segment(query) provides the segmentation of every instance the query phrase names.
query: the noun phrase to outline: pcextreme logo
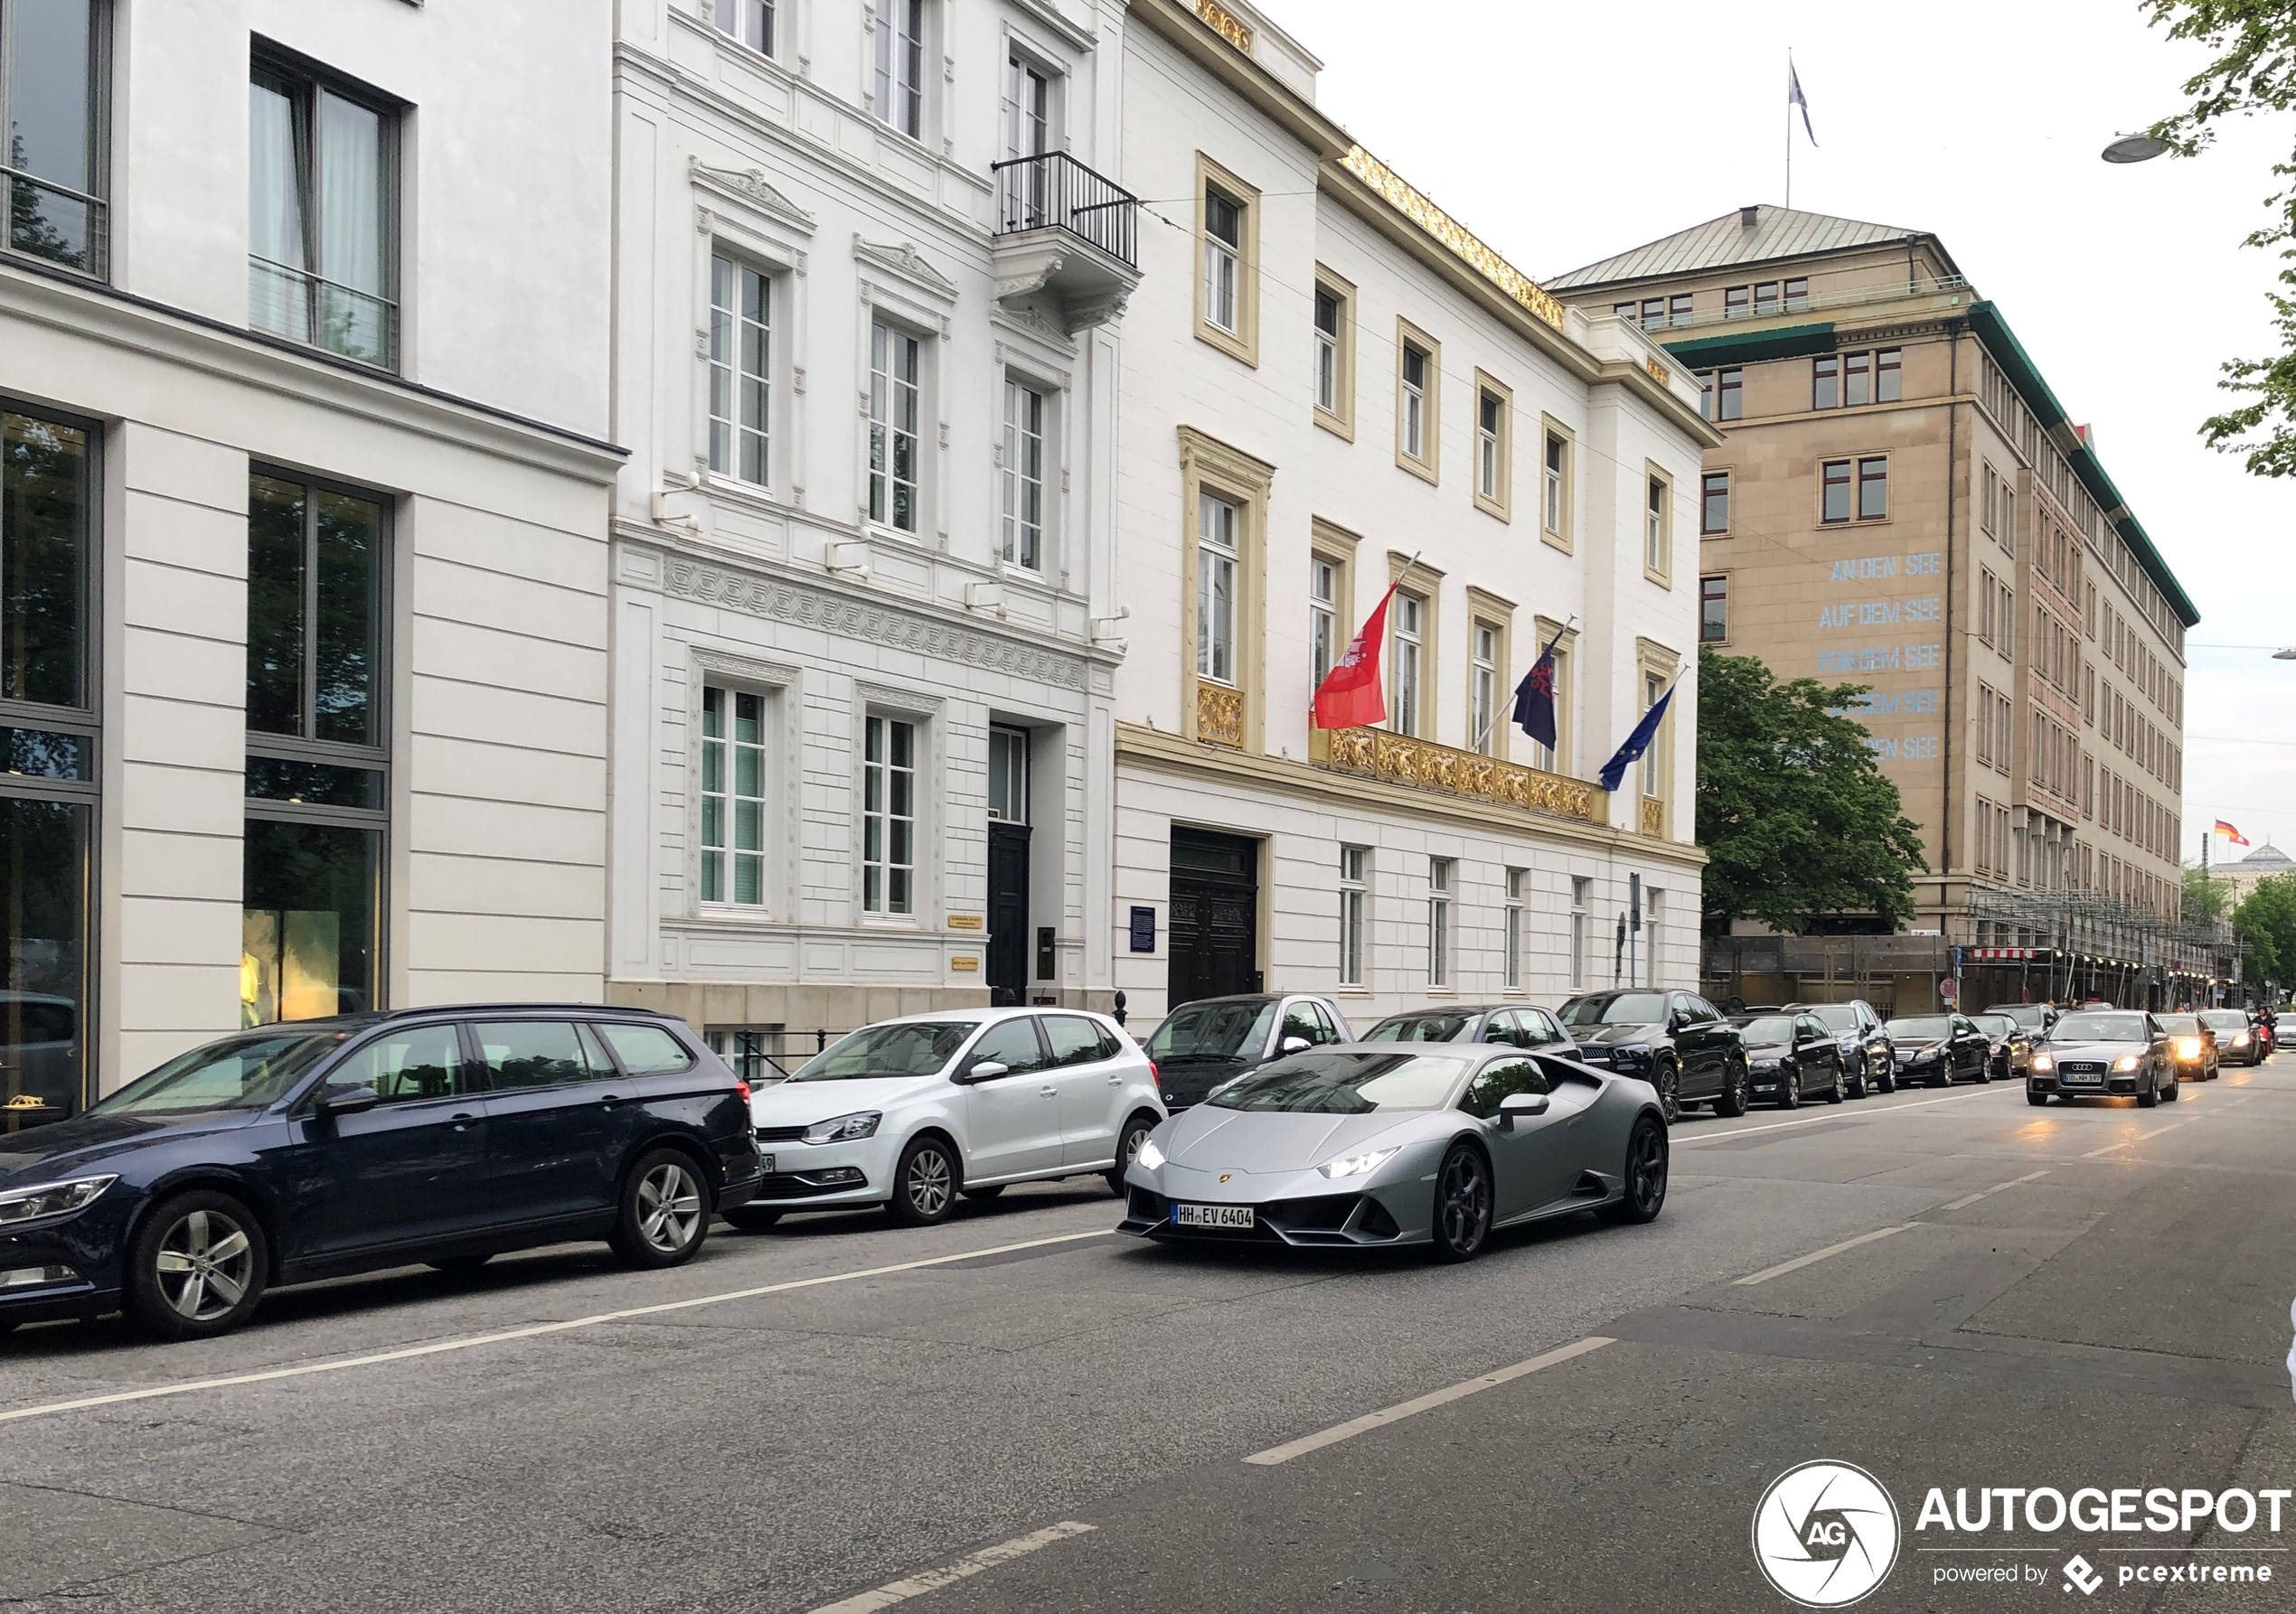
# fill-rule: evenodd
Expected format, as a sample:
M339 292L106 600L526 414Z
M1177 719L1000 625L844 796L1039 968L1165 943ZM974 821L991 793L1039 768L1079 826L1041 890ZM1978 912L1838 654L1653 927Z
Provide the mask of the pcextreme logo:
M1809 1609L1836 1609L1855 1603L1881 1585L1897 1559L1901 1536L1900 1515L1888 1492L1873 1475L1853 1465L1823 1459L1800 1465L1777 1477L1764 1491L1755 1512L1752 1541L1757 1563L1773 1586L1786 1598Z

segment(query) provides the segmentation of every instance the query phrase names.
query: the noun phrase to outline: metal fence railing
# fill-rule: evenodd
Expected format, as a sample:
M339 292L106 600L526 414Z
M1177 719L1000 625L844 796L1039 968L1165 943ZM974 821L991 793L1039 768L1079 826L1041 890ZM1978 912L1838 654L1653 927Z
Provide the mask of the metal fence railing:
M1009 234L1045 228L1059 228L1136 268L1136 197L1062 151L1033 155L993 164L1000 201L999 234Z

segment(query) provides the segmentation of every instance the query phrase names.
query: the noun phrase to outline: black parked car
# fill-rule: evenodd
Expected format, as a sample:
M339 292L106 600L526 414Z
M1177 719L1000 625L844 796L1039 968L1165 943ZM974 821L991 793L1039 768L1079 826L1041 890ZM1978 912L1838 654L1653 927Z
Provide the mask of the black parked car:
M1680 990L1627 990L1584 994L1565 1001L1558 1017L1577 1043L1579 1061L1650 1082L1658 1091L1662 1110L1670 1125L1686 1105L1710 1101L1719 1114L1740 1114L1746 1103L1748 1069L1745 1047L1736 1028L1701 997Z
M1530 1006L1505 1004L1423 1009L1391 1016L1375 1025L1361 1039L1366 1042L1413 1041L1454 1043L1480 1042L1504 1044L1576 1060L1579 1056L1575 1041L1548 1010Z
M1349 1025L1331 1000L1306 995L1250 994L1193 1000L1173 1010L1155 1029L1144 1046L1167 1109L1174 1114L1201 1101L1228 1081L1272 1060L1309 1048L1352 1040Z
M1833 1034L1840 1050L1851 1097L1862 1099L1873 1092L1890 1093L1896 1084L1893 1048L1883 1017L1865 999L1854 999L1840 1004L1799 1004L1787 1006L1790 1010L1814 1016Z
M1835 1104L1844 1101L1849 1086L1838 1035L1812 1013L1781 1012L1737 1017L1749 1068L1748 1089L1753 1098L1772 1100L1783 1109L1798 1108L1804 1096L1821 1097Z
M24 1321L122 1310L143 1330L172 1340L215 1335L245 1322L268 1286L422 1262L450 1270L475 1267L497 1253L575 1239L605 1238L630 1265L657 1269L688 1262L702 1246L714 1208L743 1202L759 1179L746 1085L679 1020L642 1011L581 1007L486 1006L368 1014L276 1025L224 1038L181 1055L70 1121L0 1140L0 1332Z
M1894 1018L1886 1025L1893 1044L1898 1079L1902 1084L1924 1084L1938 1087L1965 1078L1990 1083L1992 1072L1992 1040L1966 1015L1951 1013Z
M2024 1079L2030 1072L2033 1053L2039 1037L2018 1020L2006 1013L1989 1011L1971 1018L1990 1041L1990 1074L1997 1080Z

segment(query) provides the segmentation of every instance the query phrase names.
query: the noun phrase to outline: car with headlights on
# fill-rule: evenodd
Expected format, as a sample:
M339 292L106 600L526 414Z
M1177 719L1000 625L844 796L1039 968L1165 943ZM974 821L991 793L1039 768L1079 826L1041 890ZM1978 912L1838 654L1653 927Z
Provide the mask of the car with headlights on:
M1956 1012L1896 1018L1887 1023L1899 1084L1943 1086L1964 1078L1986 1083L1991 1080L1991 1039L1968 1017Z
M2196 1018L2215 1035L2220 1062L2234 1062L2249 1066L2260 1064L2264 1056L2262 1041L2255 1036L2249 1015L2242 1009L2211 1009L2201 1011Z
M1779 1013L1735 1017L1743 1039L1748 1067L1746 1089L1734 1107L1727 1097L1717 1101L1716 1113L1726 1116L1743 1113L1746 1098L1768 1100L1785 1109L1798 1108L1806 1095L1838 1103L1845 1100L1848 1085L1838 1035L1812 1013Z
M1533 1006L1500 1004L1418 1009L1389 1016L1363 1035L1364 1042L1485 1042L1507 1045L1572 1059L1579 1057L1576 1044L1551 1012Z
M1650 1083L1658 1093L1662 1112L1671 1125L1683 1109L1698 1103L1717 1103L1732 1093L1743 1093L1746 1072L1746 1053L1737 1030L1710 1003L1692 993L1679 990L1614 990L1574 996L1562 1004L1558 1018L1577 1044L1581 1062Z
M1015 1183L1095 1175L1121 1196L1124 1166L1166 1113L1149 1057L1107 1017L1079 1009L993 1008L924 1014L874 1023L833 1042L783 1082L754 1093L749 1104L763 1174L755 1195L726 1214L736 1227L761 1231L793 1212L882 1207L899 1225L927 1225L947 1219L959 1195L987 1201Z
M757 1180L745 1084L678 1019L635 1009L517 1004L370 1013L273 1025L225 1037L183 1053L69 1120L0 1140L0 1332L23 1321L123 1311L139 1329L166 1339L204 1338L243 1324L270 1287L395 1266L474 1269L498 1253L573 1240L606 1239L628 1265L663 1269L691 1260L703 1246L716 1206L739 1205Z
M1327 999L1303 994L1245 994L1192 1000L1172 1010L1155 1028L1143 1046L1157 1072L1162 1101L1172 1113L1200 1102L1222 1084L1272 1060L1312 1047L1350 1040L1350 1027L1334 1002Z
M2169 1040L2170 1061L2178 1079L2213 1080L2220 1074L2219 1052L2215 1033L2196 1013L2172 1013L2154 1016Z
M2170 1041L2156 1018L2143 1011L2078 1011L2066 1014L2053 1027L2048 1039L2036 1051L2026 1087L2030 1104L2046 1105L2052 1097L2133 1095L2139 1107L2151 1108L2164 1097L2174 1100L2178 1094Z
M1492 1044L1364 1043L1325 1047L1290 1056L1239 1078L1153 1132L1129 1168L1126 1213L1117 1231L1148 1239L1354 1248L1424 1243L1440 1259L1463 1262L1478 1253L1493 1229L1593 1210L1618 1222L1646 1223L1658 1216L1665 1200L1669 1156L1666 1125L1655 1092L1645 1081Z
M2033 1052L2038 1037L2012 1016L1989 1010L1971 1018L1986 1035L1990 1044L1990 1074L1994 1080L2021 1080L2029 1073Z
M1785 1006L1789 1011L1811 1015L1818 1018L1836 1038L1848 1080L1849 1097L1861 1099L1875 1092L1890 1093L1896 1086L1894 1056L1884 1018L1867 1000L1854 999L1840 1004L1795 1004Z

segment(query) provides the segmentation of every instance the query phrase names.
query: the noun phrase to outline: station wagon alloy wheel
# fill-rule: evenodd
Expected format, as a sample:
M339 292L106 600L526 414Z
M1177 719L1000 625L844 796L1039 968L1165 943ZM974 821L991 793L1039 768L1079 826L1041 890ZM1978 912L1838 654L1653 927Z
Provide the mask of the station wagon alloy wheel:
M682 1252L693 1239L705 1211L700 1186L685 1165L667 1160L648 1171L639 1182L637 1196L640 1234L650 1247L665 1256Z
M269 1278L269 1246L262 1226L244 1204L223 1193L203 1189L183 1193L158 1205L136 1230L126 1265L123 1307L132 1322L146 1334L170 1340L197 1339L226 1332L243 1323L259 1302Z
M205 1324L228 1315L244 1295L253 1274L254 1247L245 1229L233 1217L217 1209L191 1209L163 1234L155 1264L160 1290L168 1305L189 1322Z

